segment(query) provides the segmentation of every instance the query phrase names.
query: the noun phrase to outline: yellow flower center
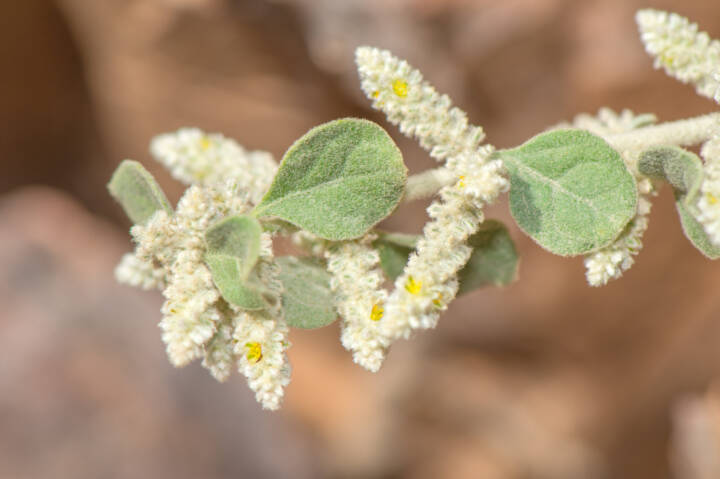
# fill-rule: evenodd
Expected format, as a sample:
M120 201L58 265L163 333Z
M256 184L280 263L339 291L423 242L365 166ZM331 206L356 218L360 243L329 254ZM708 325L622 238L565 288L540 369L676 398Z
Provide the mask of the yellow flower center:
M707 193L707 198L708 202L712 205L715 205L718 201L717 197L709 193Z
M203 136L200 141L200 146L203 151L205 151L209 149L211 145L211 143L210 139L205 136Z
M408 276L405 286L405 288L410 294L417 295L420 293L422 286L422 282L415 280L412 276Z
M371 95L373 98L377 98L378 97L380 92L378 90L374 90L376 91L373 91Z
M406 97L408 92L408 86L407 82L401 79L397 79L392 82L392 87L395 94L400 97Z
M384 311L383 307L378 303L375 303L372 307L370 314L370 319L373 321L378 321L383 317Z
M466 185L465 181L465 177L466 176L462 175L460 176L457 184L459 188L464 188Z
M263 357L261 344L257 342L249 342L245 345L247 349L246 358L250 364L254 364L258 363Z

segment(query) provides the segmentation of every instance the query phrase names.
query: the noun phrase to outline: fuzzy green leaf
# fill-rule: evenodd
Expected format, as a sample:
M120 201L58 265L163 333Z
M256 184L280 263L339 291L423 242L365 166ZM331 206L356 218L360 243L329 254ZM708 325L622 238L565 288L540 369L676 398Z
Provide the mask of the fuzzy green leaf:
M673 187L676 205L684 234L697 249L710 259L720 258L720 249L711 242L706 233L702 224L697 221L694 211L697 198L703 179L703 169L702 162L698 156L691 152L675 146L661 146L648 149L641 154L638 166L640 172L653 178L665 180Z
M469 238L468 245L473 248L473 252L467 264L459 273L458 278L460 282L458 296L478 288L489 285L500 286L506 286L515 280L518 267L518 255L514 244L504 224L494 220L487 220L480 226L479 231Z
M333 306L334 301L330 286L330 275L319 261L309 258L298 258L290 256L276 258L281 269L279 278L283 285L284 289L282 301L286 321L290 326L303 329L312 329L327 326L336 320L337 314Z
M643 174L652 178L666 180L676 192L680 193L687 204L694 203L701 185L703 177L703 169L702 162L698 156L691 152L675 146L661 146L647 149L641 153L637 169Z
M474 249L468 262L458 274L460 283L458 295L464 294L478 288L489 285L504 286L512 282L516 277L518 261L518 256L514 244L505 227L501 222L494 220L488 220L483 223L478 231L468 239L468 245ZM409 256L414 249L419 236L393 233L382 233L373 245L379 252L382 269L389 278L394 280L402 273Z
M171 215L173 211L164 193L152 175L138 162L131 160L124 160L114 172L108 185L109 192L120 204L130 219L135 224L141 224L145 222L158 210L162 209Z
M403 195L407 174L400 151L386 132L378 125L366 120L349 118L329 122L312 129L292 145L285 155L275 178L268 192L255 210L256 216L275 216L298 226L324 239L343 240L359 237L394 210Z
M265 303L259 289L254 283L251 273L259 258L260 246L260 237L262 228L256 219L248 216L232 216L224 219L210 227L205 234L207 249L204 259L212 274L214 282L225 300L242 308L251 310L265 308Z
M700 252L710 259L716 259L720 258L720 249L710 241L702 225L689 210L687 205L680 199L676 196L676 207L681 220L682 229L685 235Z
M511 213L521 229L544 248L556 254L565 256L584 254L608 245L621 233L626 225L635 214L637 206L637 188L633 177L624 164L619 154L601 138L583 130L558 130L538 135L519 147L498 152L510 175L511 184L510 197Z
M230 256L220 255L206 255L204 259L206 264L212 273L213 281L220 292L222 297L228 302L246 310L257 310L264 309L267 305L261 293L258 282L252 273L244 280L240 280L240 269L238 265L237 259Z

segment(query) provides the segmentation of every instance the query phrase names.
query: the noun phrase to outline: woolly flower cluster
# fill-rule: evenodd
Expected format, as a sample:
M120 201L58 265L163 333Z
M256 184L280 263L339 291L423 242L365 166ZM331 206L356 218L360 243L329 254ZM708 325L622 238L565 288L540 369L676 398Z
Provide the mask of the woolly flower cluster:
M603 286L613 279L617 279L634 264L634 258L640 251L642 247L642 237L648 226L648 216L652 205L645 195L650 193L652 187L646 178L638 184L641 194L638 201L638 210L636 215L617 239L609 246L586 257L584 262L586 267L586 279L591 286Z
M237 184L230 182L220 186L191 186L180 199L175 213L171 215L162 210L157 212L144 224L133 226L131 233L137 245L134 252L125 256L116 270L117 280L134 286L163 289L165 301L162 307L163 318L159 324L170 362L177 367L183 366L196 359L203 359L202 363L217 380L222 381L228 379L234 364L245 375L259 402L267 409L278 409L284 388L289 381L289 367L286 355L288 330L279 307L271 308L266 312L252 315L235 308L224 301L213 282L211 273L203 261L205 251L204 232L215 222L227 216L243 213L251 205L248 197L239 194ZM277 271L272 259L271 237L263 234L259 274L278 304L281 287L275 279Z
M381 277L377 268L378 259L364 241L345 245L328 255L338 309L344 317L343 345L354 352L355 361L372 371L378 369L391 342L400 338L407 338L413 330L431 328L436 325L439 314L455 296L458 288L457 273L469 259L472 249L465 243L483 221L481 209L509 187L501 160L491 159L494 149L490 146L480 146L485 136L482 128L469 124L466 114L452 105L448 96L438 94L416 69L387 51L362 46L356 50L356 60L363 90L373 102L373 107L384 112L390 122L397 125L404 134L417 138L422 146L437 160L446 160L445 168L456 178L455 184L444 187L439 192L440 198L427 208L431 219L401 275L396 279L394 291L388 295L378 289ZM352 284L347 272L362 272L369 279L359 284Z
M388 51L370 47L359 47L356 51L356 61L363 91L373 102L373 107L384 112L391 123L398 126L401 132L410 137L416 137L424 148L439 161L464 152L476 150L484 139L484 133L481 127L470 125L466 115L462 110L452 106L448 95L441 95L428 83L424 81L421 73L406 62L395 57Z
M247 151L235 141L218 134L208 134L196 128L183 128L176 132L159 135L152 140L150 150L155 159L167 167L175 178L187 184L213 185L229 180L235 181L241 191L248 192L252 203L257 204L267 190L277 170L277 165L271 154L263 151Z
M369 370L375 372L379 369L385 356L385 351L389 343L380 326L384 313L384 304L387 298L387 292L381 288L383 274L379 267L380 259L377 250L370 245L375 235L368 235L361 240L341 243L325 252L328 270L332 275L331 288L335 295L338 311L342 319L341 341L344 347L353 352L353 358L356 363Z
M688 19L674 13L646 9L638 12L636 18L647 52L655 57L655 68L662 67L670 75L685 83L693 84L699 94L720 101L720 41L711 39L706 32L699 32L696 24L690 23Z
M704 170L704 179L700 191L700 196L697 204L697 208L699 212L697 219L702 223L709 238L716 246L720 247L720 136L716 136L705 144L701 150L701 154L705 161Z

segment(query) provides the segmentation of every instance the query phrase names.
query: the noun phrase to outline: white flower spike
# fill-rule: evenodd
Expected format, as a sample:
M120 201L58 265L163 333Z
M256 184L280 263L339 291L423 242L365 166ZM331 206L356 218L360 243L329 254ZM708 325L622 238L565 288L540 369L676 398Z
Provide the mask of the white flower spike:
M706 32L699 32L697 24L692 23L686 18L676 14L650 9L638 11L636 18L640 31L642 40L648 53L655 58L655 68L662 68L670 75L682 82L692 84L699 94L720 102L720 77L718 71L720 67L720 41L711 39Z

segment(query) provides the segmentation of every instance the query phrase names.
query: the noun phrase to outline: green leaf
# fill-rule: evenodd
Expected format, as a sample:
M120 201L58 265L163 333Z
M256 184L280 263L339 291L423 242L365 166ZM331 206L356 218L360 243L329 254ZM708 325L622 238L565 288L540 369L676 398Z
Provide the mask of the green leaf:
M253 275L244 281L240 279L240 273L237 261L234 257L219 255L205 255L205 262L212 274L213 281L220 292L222 297L228 302L246 310L258 310L266 308L267 304L263 298L257 279Z
M695 206L700 188L703 180L703 165L699 157L693 153L675 146L661 146L648 149L641 154L638 166L640 172L650 177L667 181L673 187L676 206L685 235L698 250L710 259L720 258L720 249L711 242L706 233L702 224L695 217Z
M638 170L643 174L652 178L665 180L673 187L675 191L680 193L686 204L694 204L703 179L703 165L699 157L693 153L675 146L660 146L650 148L642 152L638 164Z
M400 151L386 132L378 125L366 120L349 118L329 122L312 129L292 145L285 155L271 187L255 211L256 216L275 216L298 226L322 238L332 240L344 240L359 237L394 210L403 195L407 174Z
M519 147L498 152L510 174L511 185L510 196L511 213L521 229L544 248L556 254L565 256L584 254L608 245L621 233L628 222L634 217L637 206L637 188L633 177L624 164L619 154L601 138L586 131L578 130L558 130L538 135Z
M508 285L516 279L518 264L518 255L514 244L504 224L494 220L487 220L480 227L479 231L469 238L468 245L473 248L473 252L468 262L458 275L460 283L458 295L463 294L487 285L502 286Z
M327 326L336 320L337 314L333 306L334 301L330 286L330 275L319 261L309 258L299 258L287 256L277 258L277 262L281 268L280 279L284 287L282 302L286 321L290 326L303 329L312 329Z
M164 193L151 174L138 162L131 160L124 160L114 172L108 185L109 192L120 204L130 219L135 224L141 224L147 221L157 210L164 209L168 214L172 214L173 210Z
M472 255L465 266L458 274L460 284L458 295L464 294L478 288L489 285L504 286L512 282L516 277L518 261L517 253L513 242L508 233L506 228L501 222L493 220L487 220L481 226L478 232L469 238L468 243L473 249ZM396 279L402 273L409 256L414 249L419 236L393 233L381 233L377 240L372 244L379 252L382 269L391 280Z
M266 305L256 278L251 273L259 258L260 246L261 225L256 219L248 216L233 216L224 219L210 227L205 234L207 249L204 259L212 274L214 282L225 300L244 309L254 310L263 309Z
M676 207L681 220L681 224L685 235L700 252L710 259L716 259L720 258L720 249L710 241L705 231L703 226L690 211L685 203L676 196Z

